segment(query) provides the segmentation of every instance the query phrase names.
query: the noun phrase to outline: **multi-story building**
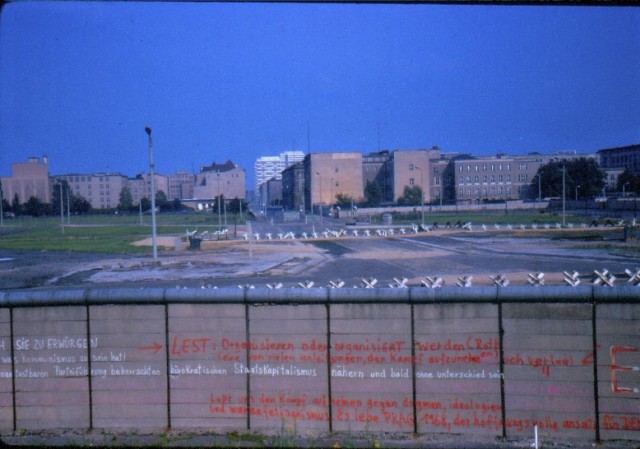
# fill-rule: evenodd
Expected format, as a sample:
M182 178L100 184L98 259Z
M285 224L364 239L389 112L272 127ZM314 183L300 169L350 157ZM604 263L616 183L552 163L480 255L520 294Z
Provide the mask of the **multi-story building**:
M300 151L286 151L277 156L265 156L258 158L254 164L255 185L257 189L262 183L274 178L277 179L282 179L281 175L283 170L303 160L305 155Z
M51 202L51 189L48 168L48 158L44 155L42 158L34 157L28 158L27 162L12 164L12 173L10 177L5 177L1 178L3 198L10 204L17 197L20 204L26 203L31 197L35 197L45 204Z
M133 178L128 179L128 186L132 196L132 200L134 204L139 204L142 198L151 198L151 176L147 173L142 173ZM156 195L161 191L166 195L168 190L168 179L166 176L154 173L154 188Z
M299 162L282 171L282 204L284 209L289 210L305 210L305 189L304 166L303 162Z
M391 163L392 155L388 150L383 150L363 155L363 177L364 189L370 183L377 185L381 195L381 204L393 202L393 167Z
M168 189L167 196L169 200L193 198L193 190L195 182L195 175L183 170L178 170L175 174L167 175L168 183Z
M606 184L607 190L616 190L618 177L626 170L635 176L640 176L640 144L598 150L597 155L600 167L606 173Z
M431 150L426 149L412 150L394 150L392 158L392 173L393 201L397 202L399 198L403 196L405 187L412 187L417 186L421 188L424 202L431 202L431 197L432 193L430 188L432 175L431 168L431 160L440 158L440 150L436 148Z
M74 195L83 197L90 203L92 208L97 209L114 208L118 206L121 192L124 187L128 186L128 180L126 176L115 173L95 173L93 174L68 174L58 175L53 178L54 180L65 180Z
M600 167L604 170L614 169L622 171L627 170L636 176L640 175L640 144L626 146L599 150L597 152Z
M507 156L503 154L486 157L476 157L469 155L463 155L452 159L450 168L454 174L453 181L455 188L455 202L480 203L491 201L522 199L528 196L531 182L535 176L539 167L547 162L540 154L534 153L526 156Z
M303 162L304 166L305 192L305 205L308 210L317 205L333 205L336 201L336 196L340 194L351 198L356 201L361 201L363 197L363 158L361 152L345 152L343 153L313 153L306 156Z
M198 200L212 200L221 195L227 200L236 199L245 199L246 195L246 182L245 171L230 161L223 164L218 164L214 163L210 166L202 167L200 171L196 176L196 180L193 192L193 199Z

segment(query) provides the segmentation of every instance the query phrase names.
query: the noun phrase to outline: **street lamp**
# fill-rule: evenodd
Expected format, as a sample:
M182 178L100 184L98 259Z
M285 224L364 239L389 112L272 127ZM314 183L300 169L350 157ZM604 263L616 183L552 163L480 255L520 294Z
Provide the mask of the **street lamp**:
M566 171L566 167L563 163L562 174L562 181L563 185L562 194L562 201L563 217L563 221L562 225L564 229L566 222Z
M575 188L575 200L578 201L578 190L580 187L580 185L577 185Z
M148 139L149 151L149 161L151 184L151 204L152 226L152 237L153 257L153 261L156 262L157 260L157 239L156 230L155 193L154 170L153 149L153 145L151 133L152 132L151 128L147 126L144 131L148 134L149 140Z
M424 187L423 176L423 172L420 167L414 165L414 168L420 171L421 181L420 185L421 191L421 224L424 225Z
M316 175L318 175L319 181L319 195L320 201L319 205L320 215L320 226L322 229L323 221L323 216L322 197L322 178L319 172L316 172Z
M629 182L625 182L622 187L622 196L625 197L626 197L626 186L630 184Z
M63 185L61 180L60 179L58 180L60 195L60 209L61 225L61 229L63 235L64 233L64 214L63 193Z
M3 213L4 215L3 208L3 201L4 201L3 197L3 193L1 179L0 182L0 226L3 226L4 222L3 221Z

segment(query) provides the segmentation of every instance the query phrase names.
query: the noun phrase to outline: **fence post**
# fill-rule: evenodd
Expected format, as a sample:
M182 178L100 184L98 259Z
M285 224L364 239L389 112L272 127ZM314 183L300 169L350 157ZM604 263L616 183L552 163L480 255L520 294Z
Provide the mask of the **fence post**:
M329 431L333 432L333 423L332 400L332 386L331 363L331 310L329 290L327 288L326 306L326 329L327 335L326 342L327 350L326 354L327 374L327 395L328 403L329 425Z
M599 419L600 415L599 410L599 398L598 375L598 364L597 331L597 326L596 321L597 317L597 313L596 309L597 301L593 295L594 288L592 290L592 342L593 364L594 388L594 404L595 426L595 439L598 443L601 441L600 436L600 428Z
M501 301L497 303L498 310L499 342L499 360L500 382L501 407L502 429L502 437L506 439L506 409L505 386L504 363L504 332L502 308L503 304Z

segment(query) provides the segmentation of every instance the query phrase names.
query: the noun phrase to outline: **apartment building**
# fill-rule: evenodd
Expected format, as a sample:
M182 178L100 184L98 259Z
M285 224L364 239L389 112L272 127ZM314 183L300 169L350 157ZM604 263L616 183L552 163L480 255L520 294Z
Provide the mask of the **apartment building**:
M304 166L305 190L305 204L308 209L316 205L330 205L336 203L336 196L340 194L351 197L356 201L363 200L363 157L361 152L346 152L342 153L313 153L306 156L303 162Z
M228 200L237 198L240 199L245 199L246 195L246 178L244 170L229 160L223 164L218 164L214 163L209 166L201 167L200 172L196 175L195 184L193 188L193 199L198 200L212 200L221 195Z
M48 167L48 158L44 155L42 158L34 157L28 158L26 162L14 163L11 166L11 177L1 177L3 198L10 204L16 196L21 204L26 203L31 197L35 197L45 204L51 202L51 190Z
M128 186L132 196L132 200L134 204L139 204L142 198L151 198L151 176L147 173L142 173L133 178L128 178ZM154 173L154 189L156 194L161 191L167 196L169 185L167 176Z
M536 153L524 156L509 156L502 154L486 157L476 157L469 155L459 156L451 160L450 165L453 175L453 183L455 187L455 201L464 202L475 204L491 201L521 199L526 198L529 192L531 182L535 176L540 166L548 162L548 158Z
M392 153L388 150L373 152L363 156L363 181L365 190L368 183L377 185L381 194L381 204L393 202L393 166L390 162L392 159Z
M195 175L183 170L178 170L175 174L167 175L168 187L167 196L169 200L180 199L187 199L193 197L193 190L195 182Z
M276 156L262 156L255 161L254 166L255 186L257 188L263 183L273 178L278 179L282 179L282 171L298 162L302 161L304 158L304 153L300 151L285 151Z
M597 154L600 167L604 170L619 170L620 172L627 170L636 175L640 175L640 145L630 145L628 146L597 150Z
M431 150L427 149L409 150L397 150L393 151L391 162L392 166L392 179L391 183L393 191L393 201L397 202L399 198L403 196L405 187L420 187L423 193L423 202L431 202L433 193L430 188L432 176L431 165L431 160L440 158L440 150L436 148Z
M283 170L282 175L282 204L284 209L289 210L305 210L305 189L304 166L303 162L299 162Z
M68 174L58 175L53 178L54 184L56 180L64 180L66 181L74 196L80 196L86 199L94 209L114 208L118 206L121 192L124 187L128 186L129 182L127 177L123 175L115 173L96 173L94 174Z

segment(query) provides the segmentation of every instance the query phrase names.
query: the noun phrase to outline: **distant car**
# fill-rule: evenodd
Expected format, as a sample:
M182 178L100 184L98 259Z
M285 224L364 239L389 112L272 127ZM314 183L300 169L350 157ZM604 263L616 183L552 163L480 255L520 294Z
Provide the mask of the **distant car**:
M5 217L3 218L15 219L16 217L15 213L11 212L4 212L3 216Z

